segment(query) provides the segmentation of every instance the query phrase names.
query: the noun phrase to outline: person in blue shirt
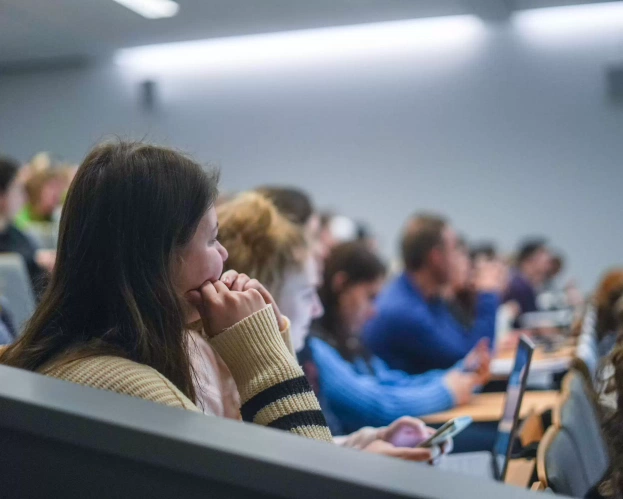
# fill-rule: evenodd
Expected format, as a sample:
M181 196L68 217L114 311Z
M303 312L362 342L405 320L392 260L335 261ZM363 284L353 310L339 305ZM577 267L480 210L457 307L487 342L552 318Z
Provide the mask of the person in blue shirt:
M468 402L475 391L487 381L490 357L487 340L482 341L462 363L449 370L437 370L415 376L389 368L381 359L371 354L358 339L365 322L375 314L374 300L383 284L385 269L379 258L362 243L352 242L336 246L326 260L323 279L319 294L326 314L313 323L309 344L317 372L321 391L331 412L339 418L344 432L351 432L365 426L384 426L403 415L416 416L447 410L457 405Z
M261 280L275 300L271 305L289 318L289 333L284 333L284 339L293 352L298 352L301 365L319 401L324 415L338 445L407 460L425 462L432 461L451 450L451 445L440 448L418 448L418 444L433 434L434 430L415 418L402 416L381 427L368 427L345 435L341 423L331 411L318 383L318 373L313 357L304 347L312 321L324 313L317 291L322 276L318 269L318 255L313 237L319 237L317 232L309 231L309 216L299 216L302 210L294 211L295 207L312 206L301 191L287 188L270 188L270 198L265 193L269 188L264 188L262 193L244 193L220 205L218 212L220 222L219 241L228 246L226 279L235 279L236 283L231 289L242 288L254 278ZM240 404L234 380L226 369L219 369L220 380L200 374L208 364L215 366L214 354L206 356L203 348L196 360L197 381L206 385L198 389L209 405L208 392L213 404L220 407L224 417L235 417L232 410L226 413L222 409L227 405L233 409Z
M495 331L496 315L505 279L505 270L500 262L481 261L475 270L474 284L477 294L474 309L474 318L469 327L460 324L450 311L443 295L450 282L453 262L457 255L457 235L446 220L438 216L428 214L414 215L407 223L402 236L402 254L405 270L382 291L377 302L377 314L366 324L363 336L365 345L392 368L415 374L437 369L447 369L462 359L483 339L487 339L492 347Z

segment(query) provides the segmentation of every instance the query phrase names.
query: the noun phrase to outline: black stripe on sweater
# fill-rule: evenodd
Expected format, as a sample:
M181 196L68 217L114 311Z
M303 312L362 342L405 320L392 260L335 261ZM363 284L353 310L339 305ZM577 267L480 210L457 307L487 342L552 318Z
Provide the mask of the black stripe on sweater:
M241 410L241 414L244 421L252 422L259 411L265 407L278 400L288 396L302 394L308 392L312 393L312 390L305 376L295 378L284 381L272 386L261 392L242 405Z
M327 425L324 415L320 410L310 410L308 411L302 411L286 415L268 424L268 427L288 431L298 427L309 426L317 426L326 427Z

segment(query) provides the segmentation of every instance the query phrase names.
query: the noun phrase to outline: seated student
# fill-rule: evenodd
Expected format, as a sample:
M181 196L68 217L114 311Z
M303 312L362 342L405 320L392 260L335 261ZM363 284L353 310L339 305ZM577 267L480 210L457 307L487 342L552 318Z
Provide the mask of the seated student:
M266 290L277 299L279 307L273 304L278 316L283 312L291 319L290 335L283 338L293 350L301 351L313 318L319 317L323 312L316 290L318 279L315 259L301 226L297 227L278 212L273 203L260 194L252 192L243 194L217 209L220 225L219 240L231 249L225 266L241 270L242 274L232 270L223 273L222 280L232 282L232 290L256 286L258 277L266 286ZM196 375L196 388L199 407L216 407L220 415L234 419L239 417L240 405L238 393L230 373L218 355L203 338L194 333L191 348ZM431 451L422 449L399 448L392 445L391 441L404 431L424 437L430 433L421 421L410 418L401 418L386 428L367 428L353 434L335 439L339 445L411 460L426 461L432 459ZM328 422L333 420L328 412L324 412Z
M456 320L465 328L470 328L474 322L476 295L473 285L473 271L472 262L466 242L463 239L459 238L455 257L451 265L450 276L450 282L444 294L447 301L450 311Z
M310 196L298 188L274 186L264 186L254 190L269 199L281 213L285 215L290 221L303 229L305 236L310 243L319 268L322 268L323 263L329 252L330 248L321 236L321 217L315 210Z
M218 225L214 204L217 194L217 176L183 155L168 149L143 144L122 142L99 145L86 156L69 190L61 220L57 264L47 291L19 340L0 354L0 363L65 380L198 412L187 338L187 326L201 320L203 334L226 364L238 387L244 420L281 429L310 438L328 441L332 439L317 401L302 372L282 340L267 291L249 288L238 293L220 279L228 251L217 241Z
M503 267L498 262L481 262L474 278L474 284L477 294L473 324L469 327L462 326L452 315L442 295L450 280L452 262L456 256L457 237L451 226L441 217L430 215L416 215L408 221L402 237L402 253L405 271L384 288L377 302L377 314L365 327L363 339L366 346L392 368L412 373L422 373L432 369L447 369L465 357L468 353L481 339L487 338L491 343L495 332L496 312L500 302L499 297L504 281Z
M43 153L32 160L38 159L38 163L42 164L31 165L30 171L25 181L25 189L27 197L27 201L15 218L16 225L22 230L26 230L34 223L53 223L55 212L59 207L68 184L68 177L64 167L54 165L49 157Z
M610 449L611 466L608 475L603 483L597 484L585 497L589 499L596 499L604 497L618 498L623 497L623 298L620 298L615 308L618 334L614 347L609 356L607 365L611 375L605 384L613 403L606 407L606 416L603 427L605 437Z
M623 269L617 268L610 270L603 276L598 285L592 299L592 303L595 308L596 317L595 326L595 332L597 336L599 356L604 356L609 354L615 343L617 335L617 322L615 312L615 304L623 295Z
M579 310L583 304L584 299L574 280L568 278L565 283L561 280L565 269L565 259L561 252L552 252L550 257L548 269L544 282L537 297L537 308L540 310L551 310L572 309Z
M474 391L488 381L490 357L487 340L481 341L465 360L465 369L461 365L449 370L436 370L418 375L410 375L402 371L392 370L380 359L370 354L359 339L362 327L374 314L374 300L383 283L385 268L377 256L362 243L354 242L336 246L327 260L320 295L326 313L312 327L311 349L318 372L320 386L332 410L339 418L347 432L367 425L378 426L387 424L401 415L416 416L446 410L469 401Z
M537 294L546 281L550 267L551 255L544 239L531 239L522 243L516 257L516 266L507 289L504 294L503 302L515 301L519 308L519 312L515 327L520 327L521 314L538 311L537 300Z
M598 371L596 384L598 393L598 401L602 414L610 414L619 407L618 395L614 381L614 353L620 345L618 343L623 344L623 292L617 296L619 297L611 306L608 315L613 319L612 328L608 336L610 349L601 357Z
M0 158L0 252L18 253L23 257L34 289L37 296L45 287L48 276L47 272L37 263L37 248L33 241L14 225L14 219L22 203L22 191L17 179L20 164L10 158Z
M488 242L480 242L470 247L470 257L473 262L476 262L480 260L493 261L498 259L498 255L497 250L495 244Z

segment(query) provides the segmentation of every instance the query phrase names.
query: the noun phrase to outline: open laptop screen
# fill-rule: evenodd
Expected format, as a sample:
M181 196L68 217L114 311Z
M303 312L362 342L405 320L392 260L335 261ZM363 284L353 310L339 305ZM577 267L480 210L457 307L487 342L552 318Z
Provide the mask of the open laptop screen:
M493 452L497 477L500 481L504 479L513 441L519 421L520 409L527 382L529 368L534 348L533 344L526 338L522 337L519 343L514 367L510 374L503 416L499 424L497 435Z

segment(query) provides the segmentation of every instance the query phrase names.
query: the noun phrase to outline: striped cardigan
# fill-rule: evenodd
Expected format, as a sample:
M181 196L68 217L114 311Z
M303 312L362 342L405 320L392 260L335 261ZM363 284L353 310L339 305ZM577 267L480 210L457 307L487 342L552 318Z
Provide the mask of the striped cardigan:
M291 432L312 439L332 441L318 402L298 365L282 339L272 308L268 306L209 340L211 345L227 365L237 385L242 405L241 412L243 420L266 426ZM152 368L123 358L111 356L96 356L68 362L59 357L39 371L43 374L72 382L136 397L171 406L193 411L199 411L198 407L174 386L168 379Z

